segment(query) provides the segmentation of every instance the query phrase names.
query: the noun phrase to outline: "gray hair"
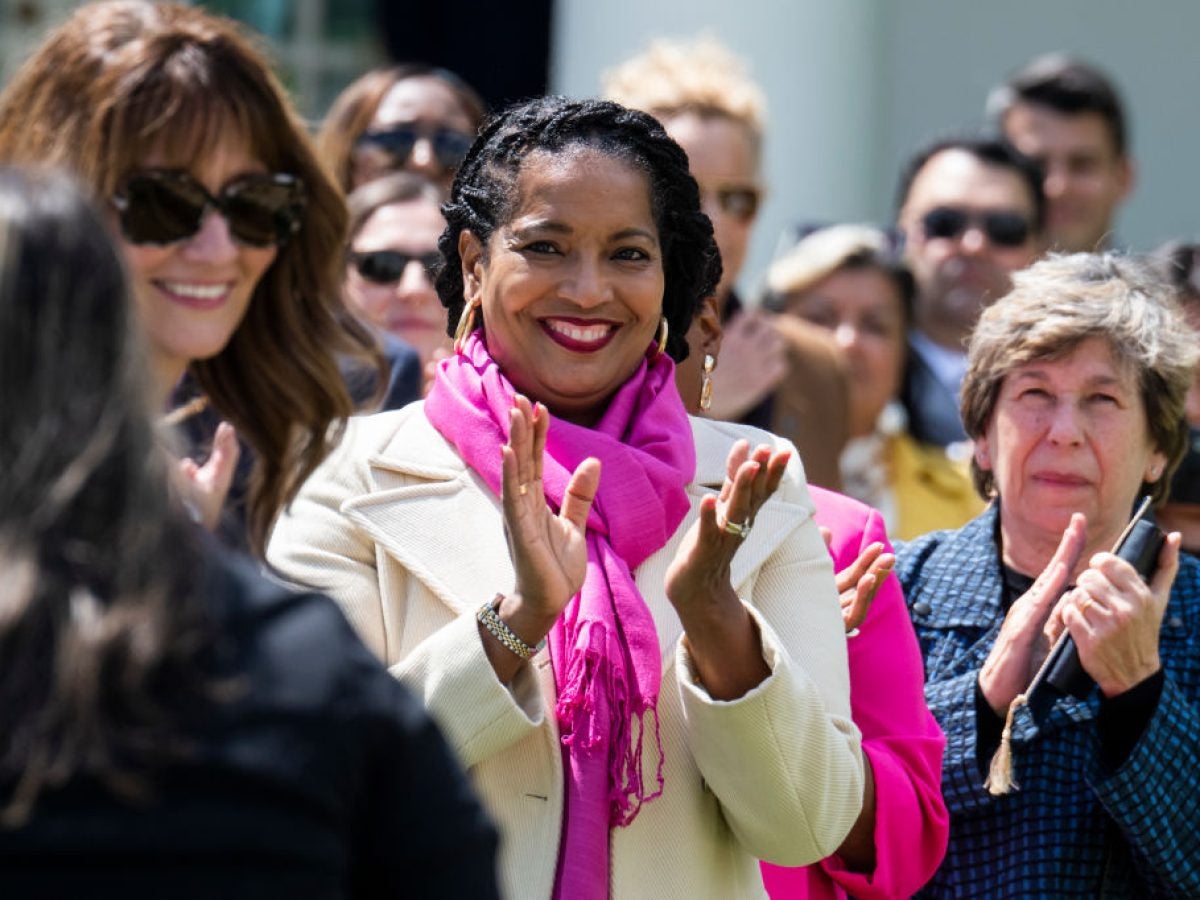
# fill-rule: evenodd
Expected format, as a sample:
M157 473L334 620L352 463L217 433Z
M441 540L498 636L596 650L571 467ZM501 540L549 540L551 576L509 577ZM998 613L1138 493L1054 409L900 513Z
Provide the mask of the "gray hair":
M983 436L991 420L1003 380L1014 369L1035 360L1062 358L1092 336L1105 339L1117 359L1135 371L1151 441L1169 459L1165 473L1153 486L1146 486L1156 503L1165 499L1172 473L1186 452L1188 429L1184 414L1186 396L1200 353L1170 287L1147 260L1118 254L1054 254L1013 276L1013 290L984 310L970 340L967 371L962 385L961 412L967 435L976 439ZM973 481L984 498L994 494L994 476L971 461Z

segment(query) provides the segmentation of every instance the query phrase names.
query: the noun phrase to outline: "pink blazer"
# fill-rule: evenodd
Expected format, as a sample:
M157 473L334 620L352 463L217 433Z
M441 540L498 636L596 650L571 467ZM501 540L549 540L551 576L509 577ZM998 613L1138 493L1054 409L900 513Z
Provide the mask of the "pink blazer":
M863 734L862 748L873 769L876 795L875 843L877 858L873 873L847 872L836 854L805 868L785 868L762 863L764 883L772 900L804 898L889 898L910 896L930 878L942 860L946 849L949 823L941 791L941 766L945 739L924 701L922 659L898 580L891 574L881 587L857 635L848 639L852 718ZM866 545L879 540L892 550L879 512L851 498L810 485L809 489L816 505L816 522L832 530L831 552L836 572L850 565Z

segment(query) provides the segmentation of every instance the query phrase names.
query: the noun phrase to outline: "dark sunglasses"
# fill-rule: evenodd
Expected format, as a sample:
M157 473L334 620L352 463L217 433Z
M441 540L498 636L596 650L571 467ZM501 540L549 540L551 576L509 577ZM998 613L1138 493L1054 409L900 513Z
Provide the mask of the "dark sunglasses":
M715 194L718 205L723 213L745 223L751 220L757 213L761 199L761 192L757 188L750 186L723 186L716 189Z
M168 244L191 238L201 229L205 212L213 207L226 219L232 237L240 243L255 247L282 246L301 226L306 201L303 183L299 178L285 174L247 174L230 180L215 196L185 170L137 170L125 178L111 203L118 210L122 234L133 244Z
M974 213L959 207L942 206L932 209L922 217L922 228L927 239L939 238L956 239L963 235L970 226L980 227L992 245L1004 247L1018 247L1027 241L1031 230L1029 219L1021 213L1009 211L997 211Z
M444 170L455 170L463 161L473 141L472 136L463 132L447 128L424 130L411 125L401 125L383 130L364 132L356 142L356 147L369 148L379 148L391 158L393 166L399 168L409 159L418 141L424 136L431 141L435 160Z
M375 284L386 285L398 282L411 262L416 261L420 263L431 281L435 279L442 260L440 252L435 250L419 254L410 254L394 250L377 250L379 251L353 252L347 253L348 260L362 278Z

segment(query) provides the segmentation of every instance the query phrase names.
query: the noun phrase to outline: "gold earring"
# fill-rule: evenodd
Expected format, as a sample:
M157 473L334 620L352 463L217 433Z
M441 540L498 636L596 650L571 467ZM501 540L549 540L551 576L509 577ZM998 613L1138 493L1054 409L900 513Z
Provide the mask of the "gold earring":
M713 355L706 353L704 357L699 406L702 411L708 411L711 407L713 396L713 384L712 373L716 364L716 359Z
M661 355L665 353L669 334L669 328L667 319L664 314L660 319L660 323L658 331L657 348L657 353Z
M454 335L454 348L456 353L462 353L467 336L474 330L474 320L476 311L480 303L467 303L463 309Z

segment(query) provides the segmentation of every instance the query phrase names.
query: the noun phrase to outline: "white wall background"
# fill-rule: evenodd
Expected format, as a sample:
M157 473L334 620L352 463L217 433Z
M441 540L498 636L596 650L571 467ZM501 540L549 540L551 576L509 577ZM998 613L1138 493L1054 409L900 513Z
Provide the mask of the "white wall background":
M602 72L641 50L656 36L688 37L708 29L744 58L768 96L770 118L765 163L769 191L742 279L743 292L752 290L769 262L782 228L796 220L890 220L895 179L904 159L924 141L944 132L983 125L983 107L989 89L1034 55L1051 50L1073 51L1107 68L1122 89L1131 113L1133 150L1139 167L1137 188L1118 224L1119 239L1136 249L1147 249L1172 236L1200 236L1200 4L1197 0L1004 0L636 0L558 0L551 80L555 91L583 97L598 93Z

